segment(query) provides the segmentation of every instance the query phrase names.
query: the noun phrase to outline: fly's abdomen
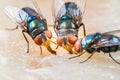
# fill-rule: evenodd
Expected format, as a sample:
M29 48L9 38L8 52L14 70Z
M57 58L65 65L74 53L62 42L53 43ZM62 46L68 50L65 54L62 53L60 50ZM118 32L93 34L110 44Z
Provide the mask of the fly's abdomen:
M30 35L33 39L38 35L42 33L46 30L47 30L47 28L46 24L42 21L38 19L34 19L36 20L31 20L33 21L29 22L28 27L29 33Z
M120 50L120 45L119 41L120 43L120 38L116 36L112 35L106 35L105 37L104 35L104 40L106 41L103 41L107 43L104 44L102 40L102 42L104 45L103 44L101 48L100 46L101 51L105 52L106 53L115 52L119 50Z
M120 45L114 45L116 46L112 46L102 47L100 48L102 52L103 51L105 53L115 52L119 50L120 50Z

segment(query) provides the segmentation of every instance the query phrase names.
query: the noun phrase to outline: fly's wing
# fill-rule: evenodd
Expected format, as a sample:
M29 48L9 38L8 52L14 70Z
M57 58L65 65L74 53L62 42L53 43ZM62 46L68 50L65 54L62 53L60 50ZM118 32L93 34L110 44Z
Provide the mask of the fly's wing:
M86 8L87 0L72 0L72 3L73 1L76 5L72 12L74 13L73 15L78 21L82 21L80 20L82 19Z
M58 19L63 15L64 15L66 11L65 7L64 2L63 0L53 0L52 3L52 14L55 22L57 18Z
M20 25L22 23L26 22L28 15L27 13L20 9L16 7L11 6L7 6L4 10L5 14L7 15L9 19L15 23L19 24Z
M120 54L118 52L115 52L120 50L120 47L119 47L120 46L120 30L110 31L109 32L102 33L101 37L98 42L95 46L92 47L97 48L101 47L103 52L109 52L109 57L111 57L112 60L115 61L116 63L120 64ZM114 52L114 53L111 53L111 52ZM107 47L109 47L109 49ZM109 49L111 49L109 50Z
M53 2L52 7L52 12L54 17L54 21L55 20L60 18L68 12L71 16L72 14L72 18L73 17L79 21L81 21L84 13L85 11L86 4L87 0L53 0L52 4ZM69 5L67 4L70 3Z
M102 33L100 38L97 42L97 43L93 45L91 46L95 48L96 46L96 48L103 47L111 46L120 45L120 30L114 30L116 31L111 31L103 33Z
M25 6L29 7L35 10L38 14L40 18L44 19L44 18L40 9L40 7L39 7L37 2L39 1L36 0L24 0L25 4Z

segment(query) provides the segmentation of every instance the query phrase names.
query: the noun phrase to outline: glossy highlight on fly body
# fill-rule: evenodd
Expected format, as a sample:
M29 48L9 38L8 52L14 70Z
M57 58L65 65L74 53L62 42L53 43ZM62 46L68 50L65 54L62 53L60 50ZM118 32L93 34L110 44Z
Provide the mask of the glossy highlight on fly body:
M114 30L116 31L111 31L103 33L98 33L90 34L83 38L78 40L75 44L74 47L76 51L77 52L79 53L80 51L80 54L76 56L70 58L70 59L82 56L84 54L87 52L91 55L85 60L81 62L81 63L85 62L91 58L95 52L100 52L98 53L102 52L106 54L107 53L108 53L110 58L112 58L112 60L119 64L120 64L120 57L118 53L115 52L120 51L120 36L115 35L120 33L120 30ZM118 55L115 55L116 54Z
M53 0L53 4L52 9L54 20L54 30L56 33L57 37L56 41L58 45L59 46L60 46L67 50L70 54L74 53L73 49L72 51L74 45L78 38L78 34L80 26L81 27L83 27L84 36L86 35L85 26L83 22L82 23L83 13L84 15L87 0L75 0L77 1L73 0L68 1L64 0Z
M22 33L27 43L27 54L29 51L29 41L26 36L25 33L28 33L37 45L40 46L41 53L42 55L42 49L41 45L45 46L49 52L53 53L51 54L56 54L56 51L53 50L50 45L52 36L52 32L48 30L47 26L47 22L45 18L42 15L38 6L37 2L34 0L31 1L32 0L30 0L32 4L34 5L35 9L27 6L22 8L23 9L20 9L16 7L11 6L7 6L4 11L8 17L9 18L15 23L17 23L17 27L13 29L7 29L10 30L14 30L18 28L19 27L23 28L22 29Z

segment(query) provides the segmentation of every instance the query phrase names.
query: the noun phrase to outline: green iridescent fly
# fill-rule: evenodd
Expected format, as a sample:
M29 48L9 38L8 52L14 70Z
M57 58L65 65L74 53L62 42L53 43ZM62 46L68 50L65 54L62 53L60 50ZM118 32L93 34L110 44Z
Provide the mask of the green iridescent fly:
M6 15L13 21L16 23L17 23L17 27L13 29L8 29L10 30L14 30L18 28L19 27L23 28L22 29L22 33L27 43L28 48L27 49L27 54L29 51L29 42L26 36L25 37L25 33L28 33L34 41L36 44L40 46L41 53L42 55L42 52L41 45L45 46L49 52L53 53L51 54L56 54L56 51L52 50L51 46L50 45L51 40L52 36L52 32L48 30L47 26L47 22L45 18L43 17L39 8L38 5L35 0L32 0L32 2L35 8L27 7L23 7L22 9L16 8L18 7L8 6L6 7L5 10Z

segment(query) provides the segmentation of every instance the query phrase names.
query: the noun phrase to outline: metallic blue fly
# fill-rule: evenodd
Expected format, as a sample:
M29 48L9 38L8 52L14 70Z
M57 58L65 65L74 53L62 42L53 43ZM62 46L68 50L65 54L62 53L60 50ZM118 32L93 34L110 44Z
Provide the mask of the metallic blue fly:
M118 56L119 54L117 53L116 57L114 52L119 51L120 49L120 37L118 37L118 33L120 33L120 30L114 30L116 31L111 31L103 33L100 33L90 34L83 38L78 40L75 44L74 49L75 47L76 52L82 52L78 55L70 58L71 59L77 57L79 57L87 52L91 54L87 59L81 62L81 63L85 62L91 58L95 52L99 52L101 51L105 53L109 53L109 58L110 56L113 60L114 61L119 64L120 64L120 56ZM112 53L113 53L114 54L112 56L111 53Z

